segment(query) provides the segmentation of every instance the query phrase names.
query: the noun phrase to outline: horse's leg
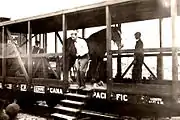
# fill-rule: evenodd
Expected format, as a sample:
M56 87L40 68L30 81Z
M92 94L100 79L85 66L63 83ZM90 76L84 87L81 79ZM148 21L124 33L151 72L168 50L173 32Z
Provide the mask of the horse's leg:
M101 62L101 59L98 59L97 61L97 65L95 75L96 80L99 80L99 75Z
M94 60L93 58L91 62L92 64L91 68L92 66L91 71L92 81L90 82L95 83L96 81L96 72L98 61L96 57Z

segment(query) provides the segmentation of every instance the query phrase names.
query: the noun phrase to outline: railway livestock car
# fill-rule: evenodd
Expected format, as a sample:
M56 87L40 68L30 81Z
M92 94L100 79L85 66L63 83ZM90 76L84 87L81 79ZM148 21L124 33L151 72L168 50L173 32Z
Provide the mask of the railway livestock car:
M0 55L1 59L0 94L1 99L7 99L11 101L16 100L23 107L28 107L35 104L38 104L37 101L46 101L48 106L55 107L59 110L51 114L54 118L79 119L83 117L91 116L96 118L119 119L123 116L129 116L136 117L137 119L145 117L168 117L180 115L180 106L179 102L180 88L180 84L178 80L178 61L179 49L176 44L177 40L176 34L176 21L177 17L180 13L179 0L109 0L98 3L55 12L16 20L11 20L0 22L0 36L1 48ZM106 71L100 72L104 75L101 79L105 82L103 87L93 86L87 82L85 89L78 89L76 81L69 82L68 77L68 59L68 47L67 30L82 29L83 37L86 29L86 28L95 27L99 27L100 26L106 26L105 33L105 41L103 42L105 46L107 55L102 56L108 59L102 65ZM111 50L111 41L113 38L113 28L121 29L121 24L131 22L148 20L159 19L160 30L159 28L160 40L156 42L160 44L159 48L148 48L144 49L144 57L152 56L157 58L157 75L154 75L146 64L145 62L144 65L152 75L151 79L142 79L134 83L133 80L124 78L132 64L122 73L122 64L121 59L124 57L133 57L134 49L122 49L118 46L118 50ZM161 19L171 17L172 31L172 47L168 48L162 47L162 38L161 33L162 23ZM163 56L172 56L172 81L163 80ZM47 43L53 39L47 39L48 33L52 33L56 36L54 38L55 44L54 49L55 53L47 53ZM41 46L43 47L38 54L32 54L32 41L34 40L40 41ZM116 77L113 77L112 72L112 59L117 57L117 73ZM63 53L57 53L58 46L57 44L58 38L63 45ZM121 40L119 36L119 42L115 41L121 47ZM62 39L58 32L60 32L61 30L63 34ZM52 67L50 62L54 62L56 66ZM59 74L63 72L63 77ZM58 103L60 106L56 106Z

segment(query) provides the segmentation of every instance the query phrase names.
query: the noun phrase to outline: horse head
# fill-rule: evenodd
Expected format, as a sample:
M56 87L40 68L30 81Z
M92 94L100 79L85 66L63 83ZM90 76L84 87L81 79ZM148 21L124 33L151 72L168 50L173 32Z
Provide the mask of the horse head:
M111 28L112 32L112 40L117 44L118 48L122 48L123 46L122 42L121 44L122 37L121 36L121 32L118 27L113 27Z

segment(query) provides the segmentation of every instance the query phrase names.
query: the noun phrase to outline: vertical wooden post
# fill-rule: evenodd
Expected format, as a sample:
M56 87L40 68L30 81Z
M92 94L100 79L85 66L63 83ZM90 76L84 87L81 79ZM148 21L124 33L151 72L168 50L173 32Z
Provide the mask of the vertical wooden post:
M63 25L62 23L63 27L62 25L63 31L63 79L66 85L68 85L68 71L66 63L67 60L65 59L67 59L66 55L67 57L66 53L67 41L66 43L67 33L67 25L66 16L64 13L62 17Z
M19 37L19 45L21 45L22 41L22 34L20 32Z
M157 57L157 76L158 80L163 80L163 56L161 51L160 53ZM160 42L160 48L162 48L162 18L160 18L159 21L159 28Z
M35 41L37 41L38 40L37 33L35 36Z
M44 33L44 39L45 45L44 43L45 47L45 53L47 53L47 33Z
M83 28L82 31L82 38L85 38L85 28Z
M178 83L177 85L178 79L178 60L177 45L176 47L177 43L176 32L176 28L177 24L176 26L177 12L177 0L171 0L171 11L172 27L172 95L173 99L177 101L178 96L177 96L176 92L177 94Z
M28 53L27 48L28 50L27 46L28 48L28 42L26 42L25 45L26 52L25 50L26 54ZM27 34L25 34L25 36L26 40L24 41L27 41L28 37L27 39Z
M6 65L6 47L5 43L6 45L5 34L5 28L3 25L2 30L2 37L1 35L2 39L2 51L3 49L2 54L2 58L3 56L2 61L2 73L3 81L3 85L5 83L6 75L6 70L7 72Z
M121 39L120 41L120 45L118 47L118 51L117 64L117 78L120 79L121 79L122 72L121 59L121 46L120 48L121 44ZM117 26L120 30L121 32L121 24L117 24L119 25Z
M31 84L32 80L32 34L31 23L32 22L28 21L28 38L29 42L28 51L28 69L29 81L29 85ZM27 88L29 89L30 86Z
M106 6L106 27L107 25L106 34L106 42L107 58L107 69L106 67L107 71L107 99L110 100L112 88L112 53L110 52L111 48L111 37L112 39L111 32L111 14L109 6Z
M57 36L55 31L55 53L57 53Z
M39 34L40 47L42 47L42 44L44 49L44 45L43 44L45 43L41 43L41 34ZM43 40L43 42L44 42L44 41Z
M47 51L47 42L46 37L46 33L43 33L43 47L45 51L46 54Z

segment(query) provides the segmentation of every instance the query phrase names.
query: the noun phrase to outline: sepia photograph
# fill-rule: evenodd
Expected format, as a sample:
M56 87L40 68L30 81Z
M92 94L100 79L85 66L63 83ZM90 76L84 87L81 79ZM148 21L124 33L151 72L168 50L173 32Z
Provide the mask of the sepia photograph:
M0 11L0 120L180 120L180 56L180 34L177 33L180 31L180 0L64 0L0 0L1 4Z

